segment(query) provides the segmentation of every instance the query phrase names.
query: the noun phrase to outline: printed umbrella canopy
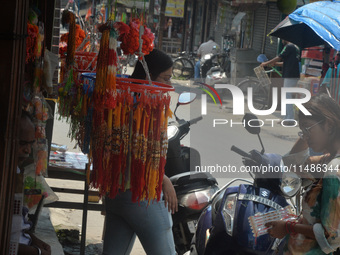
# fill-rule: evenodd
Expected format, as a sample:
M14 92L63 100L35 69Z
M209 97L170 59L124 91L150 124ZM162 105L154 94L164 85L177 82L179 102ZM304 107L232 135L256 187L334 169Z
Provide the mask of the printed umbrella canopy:
M321 45L326 42L333 48L340 51L340 1L320 1L305 5L297 9L276 26L269 35L283 39L293 43L302 48L304 48Z

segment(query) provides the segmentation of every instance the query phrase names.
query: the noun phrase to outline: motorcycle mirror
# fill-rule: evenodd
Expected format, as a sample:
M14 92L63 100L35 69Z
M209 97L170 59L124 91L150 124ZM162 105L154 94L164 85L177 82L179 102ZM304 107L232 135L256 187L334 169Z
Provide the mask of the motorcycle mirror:
M196 93L188 92L183 92L179 95L178 100L176 107L174 111L174 114L177 121L178 119L176 115L176 111L179 105L183 105L188 104L192 102L196 99Z
M256 134L258 137L262 148L261 153L262 154L263 154L265 150L261 139L260 134L259 136L261 129L261 124L256 115L255 115L251 113L246 113L243 118L243 120L245 127L248 132L252 134Z
M257 57L257 61L261 63L268 61L268 58L265 56L267 55L261 54Z
M245 127L248 132L252 134L256 134L256 135L260 134L261 129L260 128L261 124L258 119L256 115L250 113L246 113L243 118L243 122L245 123Z
M179 105L183 105L188 104L192 102L196 99L196 93L188 92L184 92L180 94L178 99L178 103Z

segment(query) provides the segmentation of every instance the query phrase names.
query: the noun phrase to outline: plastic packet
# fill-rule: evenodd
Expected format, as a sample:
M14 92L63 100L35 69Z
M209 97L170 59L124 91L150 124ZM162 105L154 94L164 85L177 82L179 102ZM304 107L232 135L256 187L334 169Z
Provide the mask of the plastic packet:
M279 220L283 220L286 221L290 220L294 220L298 217L294 214L293 207L290 205L287 206L278 210L267 212L269 213L260 213L249 217L248 220L252 229L254 236L255 237L256 237L267 234L269 228L265 226L266 223Z
M68 148L66 145L62 145L54 143L52 143L51 146L51 151L54 151L65 152L69 149Z
M38 204L42 197L43 194L45 198L43 199L44 204L46 204L54 202L58 200L58 197L49 186L46 181L44 177L39 175L39 176L35 175L35 166L36 165L32 164L26 167L25 166L24 179L24 205L29 208L30 211L35 210Z

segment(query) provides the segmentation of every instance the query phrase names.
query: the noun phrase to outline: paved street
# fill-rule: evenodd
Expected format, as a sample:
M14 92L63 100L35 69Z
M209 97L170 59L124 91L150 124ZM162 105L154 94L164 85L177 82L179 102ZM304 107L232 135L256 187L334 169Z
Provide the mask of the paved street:
M207 100L207 115L205 115L203 120L192 126L190 134L182 140L183 144L192 146L200 152L201 156L201 167L209 165L230 165L238 168L242 165L241 157L230 150L231 145L235 145L246 151L253 149L262 150L257 136L249 134L241 125L235 125L231 127L230 123L226 125L217 125L214 129L213 124L214 119L221 119L236 122L241 122L242 116L232 116L232 108L231 97L223 96L223 106L221 107L210 99ZM289 151L297 137L298 127L283 127L277 124L277 120L272 122L266 121L264 126L261 131L261 137L266 150L268 152L283 154ZM198 86L190 85L189 81L178 81L174 80L173 83L176 91L171 93L172 98L171 109L174 109L177 102L178 94L184 91L190 91L198 93L198 97L192 104L180 106L177 112L178 117L187 120L200 116L201 102L200 98L202 93ZM69 227L81 229L81 211L77 210L51 209L51 220L54 226L59 226L63 225ZM87 243L101 243L104 219L100 212L89 212L88 218L87 239ZM67 145L70 151L78 151L67 137L68 129L68 124L64 122L55 119L53 138L54 143ZM79 188L83 188L83 183L77 182L69 182L47 179L48 183L54 186ZM239 176L233 174L223 173L213 174L218 180L220 188L231 179ZM58 194L62 200L68 199L71 201L82 201L82 196L78 195L66 195ZM145 254L139 241L137 241L133 249L132 255L138 255ZM272 116L263 116L259 119L279 119L279 112L275 112Z

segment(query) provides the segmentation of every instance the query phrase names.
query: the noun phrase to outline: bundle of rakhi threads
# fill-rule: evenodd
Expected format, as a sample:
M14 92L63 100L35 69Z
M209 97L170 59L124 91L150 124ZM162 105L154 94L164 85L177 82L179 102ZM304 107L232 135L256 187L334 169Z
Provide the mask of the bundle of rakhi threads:
M253 232L254 237L256 238L263 235L268 234L268 230L269 228L265 226L266 223L274 221L283 220L285 221L290 220L294 220L298 217L294 214L293 209L290 205L283 208L265 213L260 213L255 215L248 218L249 223Z
M131 41L135 41L133 53L138 55L148 73L147 66L143 57L153 49L153 36L140 20L134 19L131 26L109 20L99 28L102 34L98 57L96 74L82 74L81 96L75 97L78 104L74 104L73 114L78 114L77 123L73 124L72 137L76 139L78 144L84 153L88 154L92 166L91 181L91 186L99 189L100 194L114 198L120 190L131 189L133 201L160 199L166 159L167 145L167 127L168 119L173 114L169 108L170 98L169 91L175 91L172 86L148 80L140 80L117 77L117 37L122 41L121 48L131 47ZM135 44L140 45L136 49Z

